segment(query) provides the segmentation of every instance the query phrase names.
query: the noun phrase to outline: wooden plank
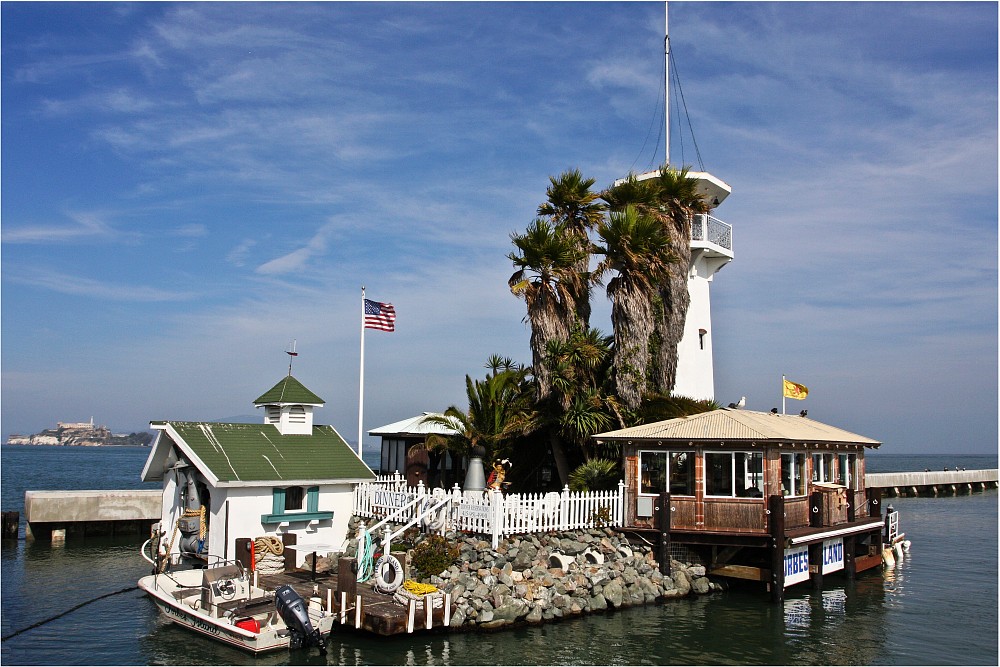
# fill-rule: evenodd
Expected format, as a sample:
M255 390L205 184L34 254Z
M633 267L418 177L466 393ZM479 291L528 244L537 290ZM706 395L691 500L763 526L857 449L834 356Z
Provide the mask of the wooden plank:
M711 570L708 574L714 576L718 576L755 581L769 581L771 576L771 570L749 566L737 565L726 565Z
M881 554L874 554L876 555L864 556L860 556L855 559L855 572L861 572L882 565L882 558Z

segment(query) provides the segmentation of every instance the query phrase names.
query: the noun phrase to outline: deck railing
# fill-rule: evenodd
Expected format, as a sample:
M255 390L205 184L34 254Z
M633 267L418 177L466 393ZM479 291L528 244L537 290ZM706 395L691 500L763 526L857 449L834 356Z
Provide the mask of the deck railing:
M430 522L443 522L457 530L491 537L495 549L500 539L509 535L601 527L620 527L624 525L624 482L619 482L617 490L592 492L571 492L567 486L560 492L503 495L499 490L465 495L457 484L449 491L438 489L429 490L421 483L414 487L400 486L398 480L380 479L375 482L355 485L353 514L363 517L381 519L393 514L393 522L410 523L426 519Z
M730 251L732 250L732 226L708 214L694 214L692 222L692 241L706 241Z

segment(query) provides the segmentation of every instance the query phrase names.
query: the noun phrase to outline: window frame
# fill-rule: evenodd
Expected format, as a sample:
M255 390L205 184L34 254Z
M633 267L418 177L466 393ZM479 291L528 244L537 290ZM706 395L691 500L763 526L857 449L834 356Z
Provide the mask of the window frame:
M763 499L765 482L765 457L763 451L743 450L719 451L705 452L704 474L705 478L705 498L718 498ZM709 488L710 484L708 456L729 456L729 494L710 493ZM760 464L760 471L749 471L745 465L743 469L744 482L747 475L753 472L759 472L760 478L760 487L754 486L747 486L744 491L750 488L755 488L760 492L760 496L737 495L737 486L738 472L736 466L737 454L747 455L743 462L748 463L756 459Z
M288 500L287 491L291 489L302 489L301 485L290 487L272 487L272 513L260 515L262 524L270 524L288 522L320 521L332 519L335 514L331 511L319 511L319 486L313 486L306 489L302 497L305 504L305 510L301 509L303 501L300 501L299 510L290 511L286 508Z
M671 497L694 498L697 479L697 469L696 465L697 451L693 449L676 450L658 449L642 449L637 451L638 463L638 495L645 497L655 497L662 493L670 493ZM655 492L643 491L643 454L664 457L663 478L663 484L661 489ZM674 473L673 469L677 458L686 453L689 457L691 470L689 488L690 493L672 493L671 488L671 478Z
M804 470L807 460L807 456L806 452L782 452L780 456L780 471L781 489L782 495L786 498L798 498L807 497L809 477L808 472ZM787 469L789 472L789 488L786 492L785 481L785 474L786 468L785 461L785 457L790 457L791 464ZM798 479L801 493L796 493L795 483ZM800 463L796 464L796 459L800 459ZM794 475L797 470L798 476Z

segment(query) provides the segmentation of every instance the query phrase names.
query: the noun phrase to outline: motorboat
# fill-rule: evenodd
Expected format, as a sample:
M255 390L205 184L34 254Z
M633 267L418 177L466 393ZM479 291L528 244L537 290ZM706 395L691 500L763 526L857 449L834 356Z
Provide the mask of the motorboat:
M335 615L325 611L319 598L312 598L307 602L290 586L284 585L270 591L255 586L246 570L239 562L230 561L203 568L154 573L140 579L137 586L148 594L166 618L173 622L222 642L257 654L269 651L315 647L325 654L325 642L332 630Z

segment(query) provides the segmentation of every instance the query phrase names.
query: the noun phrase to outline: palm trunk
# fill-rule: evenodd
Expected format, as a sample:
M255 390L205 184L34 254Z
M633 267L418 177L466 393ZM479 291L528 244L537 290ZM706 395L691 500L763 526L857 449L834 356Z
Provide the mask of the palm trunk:
M655 328L658 335L658 348L652 363L654 367L650 380L655 392L667 395L671 393L676 383L678 356L678 346L684 334L687 313L690 303L690 296L688 288L688 276L691 260L690 231L689 225L684 225L678 230L676 226L670 225L671 244L679 260L670 266L668 279L659 288L659 295L662 305L662 314L655 317Z
M649 341L653 332L652 311L649 299L642 291L631 286L622 285L613 290L612 319L615 344L615 354L613 368L618 396L630 410L636 410L639 406L646 389L647 375L650 363Z

